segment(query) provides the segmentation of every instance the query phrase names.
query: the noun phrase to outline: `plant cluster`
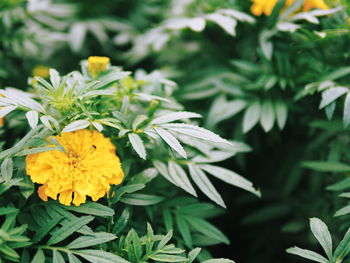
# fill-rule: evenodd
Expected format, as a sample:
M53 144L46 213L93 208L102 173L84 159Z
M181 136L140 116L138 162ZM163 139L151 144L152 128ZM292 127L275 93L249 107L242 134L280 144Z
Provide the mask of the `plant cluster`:
M350 169L349 158L350 91L349 86L350 66L350 6L348 0L165 0L98 1L86 0L3 0L0 4L0 162L0 262L198 262L215 263L234 262L225 257L241 262L294 262L299 259L289 253L320 263L339 263L349 260ZM296 244L306 247L318 246L308 230L308 217L312 232L325 254L292 246ZM333 250L332 238L339 246ZM247 191L233 190L232 185Z

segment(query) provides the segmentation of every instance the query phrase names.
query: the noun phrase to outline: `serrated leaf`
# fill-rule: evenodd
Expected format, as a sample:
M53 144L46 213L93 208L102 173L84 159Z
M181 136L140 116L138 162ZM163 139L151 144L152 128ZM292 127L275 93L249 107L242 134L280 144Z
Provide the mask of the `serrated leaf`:
M178 120L192 118L199 118L203 117L199 114L191 112L171 112L158 117L151 121L151 124L155 125L156 124L167 123L172 122Z
M206 140L214 142L221 143L232 144L226 140L222 138L218 135L208 130L194 125L186 124L179 124L173 123L175 124L162 124L161 127L164 128L171 130L171 131L187 135L188 136L198 138L202 140Z
M79 206L64 206L65 209L73 211L80 213L97 216L113 216L114 214L114 210L106 206L99 203L93 202L88 202Z
M146 160L146 152L145 147L142 140L140 136L134 133L129 133L128 136L130 142L133 148L136 152L142 159Z
M89 126L90 124L91 123L87 120L78 120L76 121L75 121L71 123L64 127L65 128L61 131L64 132L70 132L75 131L81 129L83 129Z
M261 195L260 191L254 188L252 183L243 177L230 170L216 166L203 164L205 165L199 165L199 167L208 173L212 175L225 182L230 184L248 191L260 197Z
M83 216L85 217L75 218L76 219L70 221L65 224L60 228L58 230L54 231L51 237L46 244L50 245L55 244L63 240L90 222L95 218L91 216Z
M164 129L160 128L154 128L154 129L163 140L174 150L181 156L184 158L187 158L187 155L184 149L178 140L169 132Z
M75 250L73 253L77 255L82 257L92 263L128 263L130 262L122 258L121 257L111 253L99 250L85 249L87 250Z
M67 247L71 249L75 249L84 248L100 244L108 242L117 238L118 237L113 234L107 233L96 233L92 236L82 236L76 239L67 245Z
M176 184L176 185L192 195L197 197L196 191L194 189L191 183L188 178L186 173L182 167L173 161L169 161L168 164L168 169L169 175Z
M121 200L124 203L132 205L143 206L154 205L164 200L164 198L159 196L142 194L127 194L122 197Z
M175 255L163 254L155 254L148 257L156 261L163 262L183 262L187 260L187 258L185 257Z
M204 194L210 198L213 201L219 205L226 208L225 204L220 195L210 181L203 171L195 165L190 164L188 165L190 173L190 174L193 180Z
M230 242L226 236L217 228L205 220L200 218L190 216L186 216L188 217L185 217L189 224L190 224L191 228L204 235L229 245Z

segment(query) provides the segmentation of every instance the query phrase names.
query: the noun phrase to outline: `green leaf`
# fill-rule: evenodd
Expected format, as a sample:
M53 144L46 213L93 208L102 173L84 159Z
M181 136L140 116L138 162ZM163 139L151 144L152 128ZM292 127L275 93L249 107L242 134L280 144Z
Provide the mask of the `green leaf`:
M65 263L65 261L61 254L56 250L53 250L53 263Z
M78 258L71 253L67 253L68 255L69 263L82 263Z
M88 202L79 206L62 206L63 208L68 210L73 211L84 214L92 215L97 216L105 216L103 217L113 216L114 214L114 210L104 205L94 202Z
M322 100L320 104L319 109L321 109L325 107L333 102L338 98L343 95L349 92L349 89L348 89L344 87L333 87L326 90L322 93Z
M163 262L183 262L187 260L187 258L180 256L175 255L161 254L156 254L148 257L156 261Z
M125 208L122 213L120 217L118 219L114 226L113 225L112 233L118 235L126 226L130 217L130 213L128 208Z
M64 133L64 132L68 132L77 131L75 130L83 129L89 126L90 124L91 123L87 120L79 120L75 121L71 123L64 127L65 128L61 131Z
M333 260L336 262L342 262L343 259L349 254L350 250L350 229L349 229L339 244L334 253Z
M264 101L261 108L261 112L260 123L264 130L266 132L270 131L273 127L275 119L275 114L273 106L271 102L269 101Z
M217 13L213 13L206 15L206 19L213 21L226 31L226 32L232 36L234 36L236 35L236 31L235 31L237 24L237 20L233 18L228 16L222 15L216 12Z
M243 189L248 191L260 197L261 195L260 191L254 188L252 183L243 177L230 170L216 166L210 165L199 165L200 168L221 180L227 183Z
M1 174L4 180L7 182L12 178L13 174L13 163L11 158L8 158L4 160L1 165Z
M188 255L189 260L188 263L193 263L196 258L201 251L201 248L196 248L192 250L191 250Z
M91 216L85 216L83 217L77 218L68 222L62 226L62 227L57 230L53 232L51 237L46 244L50 245L55 244L63 240L84 226L90 222L95 218Z
M349 172L350 170L350 166L342 163L329 161L328 162L324 161L306 161L308 162L303 162L302 165L303 166L310 169L322 172Z
M93 250L87 249L85 250L75 250L73 253L77 255L82 257L92 263L128 263L130 262L122 258L121 257L111 253L99 250Z
M132 129L136 129L143 123L150 118L146 117L148 116L142 115L137 115L137 116L132 124Z
M177 227L180 232L180 233L184 240L186 245L190 248L192 248L193 242L192 244L192 239L189 227L187 222L184 217L184 216L179 213L176 213L176 221Z
M275 113L277 121L278 126L281 131L284 127L286 123L288 114L288 109L286 104L282 101L277 101L275 104Z
M259 42L261 50L265 57L269 60L271 60L273 52L273 43L271 40L272 35L273 37L274 31L264 30L260 33L259 38ZM274 11L276 9L275 7Z
M176 184L176 185L192 195L197 197L197 196L196 192L192 186L192 185L188 178L186 173L182 167L173 161L169 161L168 164L168 168L169 174L172 179Z
M260 118L261 112L261 106L259 102L257 101L253 103L247 108L247 109L244 114L243 121L243 132L246 133L252 129L258 122Z
M218 123L224 120L234 116L239 113L239 112L245 108L247 103L243 100L241 100L227 101L225 96L224 95L217 97L212 104L212 105L208 114L207 125L205 125L209 128L213 127Z
M151 121L151 124L155 125L158 124L167 123L172 122L178 120L192 118L199 118L203 117L199 114L191 112L172 112L170 113L164 114L158 117Z
M196 166L192 164L188 165L190 173L190 174L193 180L204 194L207 196L213 201L219 205L226 208L225 204L220 195L202 170Z
M17 208L8 206L9 207L0 207L0 216L9 214L18 212L19 210Z
M334 216L336 217L345 215L350 213L350 205L349 205L347 206L346 206L340 209L336 212Z
M130 142L132 146L136 152L142 159L146 160L146 152L145 147L142 140L140 136L134 133L129 133L128 136Z
M345 189L350 187L350 178L346 178L342 180L341 181L326 187L327 190L336 191L341 191Z
M16 154L16 156L25 156L31 154L40 153L49 151L54 150L58 150L58 148L56 147L39 147L37 148L27 149L20 152L21 153Z
M102 233L96 233L92 236L82 236L76 239L67 245L68 248L73 249L83 248L92 246L108 242L117 238L114 234L101 232Z
M346 96L344 104L343 119L344 126L345 128L349 126L350 122L350 94L349 92Z
M173 230L173 219L171 213L169 209L163 209L163 218L166 229L169 232L172 228Z
M12 248L5 244L2 244L0 247L0 256L2 252L4 255L14 259L16 261L17 261L21 258L20 257L16 251Z
M55 69L51 68L50 69L49 73L50 75L50 80L54 89L58 89L60 82L60 78L59 74Z
M159 196L142 194L127 194L122 197L121 202L132 205L143 206L154 205L164 200L164 198Z
M130 184L121 187L115 191L115 194L112 199L113 202L119 200L124 194L129 193L133 193L143 189L144 187L145 189L145 184Z
M338 69L337 69L331 73L324 76L322 76L321 80L335 80L343 77L349 74L350 74L350 67L343 67Z
M39 118L38 113L37 111L30 111L26 113L26 117L31 128L34 129L35 129L38 123Z
M327 226L324 222L317 218L311 218L310 220L310 224L311 230L313 234L319 242L326 253L326 254L330 260L332 257L332 253L333 249L332 246L332 239L329 231Z
M42 250L43 249L38 249L34 257L31 262L32 263L45 263L45 256Z
M212 259L201 262L203 263L236 263L232 260L223 258L218 258L220 259Z
M312 251L306 249L302 249L298 247L294 247L286 250L286 252L292 254L296 255L312 260L316 262L323 263L329 263L329 261L325 258L319 254L313 251Z
M184 158L187 158L187 155L184 149L177 139L169 132L164 129L160 128L154 128L154 129L163 140L173 149L181 156Z
M161 127L164 128L168 129L174 132L183 134L192 137L198 138L202 140L206 140L214 142L221 143L230 144L228 141L222 138L216 134L208 130L194 125L173 123L174 124L162 124Z
M226 236L217 228L205 220L200 218L188 216L187 215L186 219L190 225L192 229L193 229L200 233L209 237L217 240L226 244L229 244L230 242Z
M171 239L173 235L173 231L171 229L160 241L157 247L157 249L162 249Z

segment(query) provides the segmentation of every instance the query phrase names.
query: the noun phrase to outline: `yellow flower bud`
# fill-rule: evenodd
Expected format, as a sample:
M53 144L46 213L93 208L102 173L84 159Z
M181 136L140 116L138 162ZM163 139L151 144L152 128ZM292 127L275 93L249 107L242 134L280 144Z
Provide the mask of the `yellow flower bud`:
M110 58L106 57L94 56L90 56L88 59L88 67L87 65L88 71L93 78L95 78L103 72L107 70L110 62Z

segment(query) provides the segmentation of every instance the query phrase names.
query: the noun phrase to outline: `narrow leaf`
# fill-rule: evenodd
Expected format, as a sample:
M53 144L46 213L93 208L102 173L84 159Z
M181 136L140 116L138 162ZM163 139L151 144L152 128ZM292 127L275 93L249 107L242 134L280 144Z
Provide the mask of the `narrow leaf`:
M146 159L146 152L145 147L142 140L140 136L134 133L129 133L128 136L130 142L132 146L136 152L142 159Z

